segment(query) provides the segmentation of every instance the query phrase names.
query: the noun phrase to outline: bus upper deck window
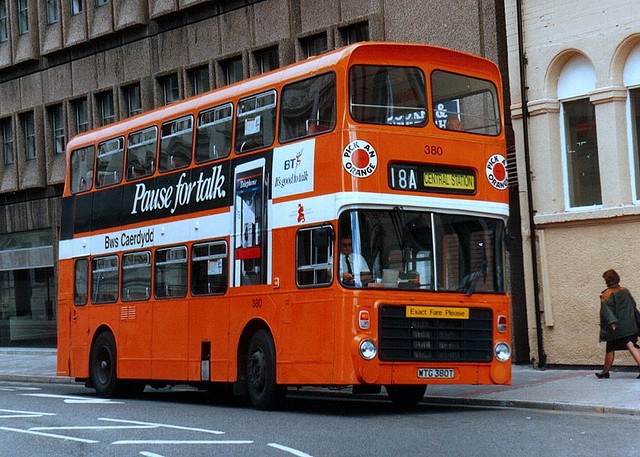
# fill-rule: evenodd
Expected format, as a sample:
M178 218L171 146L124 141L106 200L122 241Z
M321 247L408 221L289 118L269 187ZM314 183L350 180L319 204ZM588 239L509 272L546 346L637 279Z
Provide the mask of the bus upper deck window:
M122 174L124 154L124 139L121 137L103 142L98 145L96 183L96 187L104 187L119 183L122 179Z
M494 136L500 134L501 124L498 95L495 85L489 81L438 70L431 74L434 119L435 125L441 129L466 132Z
M369 66L354 66L350 71L349 82L350 112L355 121L364 123L403 126L424 126L427 122L426 88L424 74L419 68L409 67Z
M93 146L89 146L75 150L71 154L71 175L70 184L72 193L82 192L91 189L93 182L94 157L95 155Z
M233 118L233 106L230 102L226 104L203 111L198 115L198 121L196 135L196 163L202 163L208 161L226 157L230 154L231 146Z
M239 153L270 146L274 142L275 132L276 106L276 92L273 90L240 100L237 110L235 150Z
M157 129L155 126L130 134L128 138L126 176L128 180L135 179L153 174L155 170L155 162L157 139Z
M283 88L280 116L280 123L279 138L281 142L313 135L333 130L336 120L336 80L334 73L328 73L287 85Z
M181 118L162 124L161 133L159 164L159 171L162 172L185 167L191 163L192 153L193 131L193 116L186 116Z

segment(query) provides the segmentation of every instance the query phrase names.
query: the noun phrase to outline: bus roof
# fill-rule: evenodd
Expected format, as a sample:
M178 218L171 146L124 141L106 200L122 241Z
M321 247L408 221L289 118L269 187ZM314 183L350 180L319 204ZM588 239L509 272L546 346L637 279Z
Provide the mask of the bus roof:
M473 63L474 75L491 79L499 78L499 72L496 65L486 58L437 46L410 43L370 42L358 42L326 53L293 63L287 66L222 87L153 109L129 118L79 134L69 140L66 150L67 157L72 150L109 138L121 135L125 132L142 129L148 126L156 125L159 119L176 118L202 108L212 106L260 91L277 87L284 83L309 76L319 72L343 66L347 68L353 59L374 61L381 64L392 65L420 60L418 53L424 53L424 60L429 62L431 67L451 67L464 68L468 71L469 64Z

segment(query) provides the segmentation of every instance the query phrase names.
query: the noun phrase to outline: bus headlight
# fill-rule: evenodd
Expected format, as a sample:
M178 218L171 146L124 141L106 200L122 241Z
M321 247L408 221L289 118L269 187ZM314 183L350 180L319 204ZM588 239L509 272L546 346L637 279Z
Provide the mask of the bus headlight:
M503 342L497 343L494 349L494 353L497 360L501 362L505 362L509 360L510 358L510 348L508 344Z
M366 360L371 360L375 357L377 353L377 349L376 345L374 341L370 339L363 339L359 345L359 351L362 358Z

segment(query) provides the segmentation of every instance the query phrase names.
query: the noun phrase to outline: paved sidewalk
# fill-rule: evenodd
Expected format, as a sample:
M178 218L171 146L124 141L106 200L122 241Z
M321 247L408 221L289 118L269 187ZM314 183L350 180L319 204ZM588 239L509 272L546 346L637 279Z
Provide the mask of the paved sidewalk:
M536 369L528 365L518 365L513 367L513 377L512 384L508 386L470 386L432 385L428 387L424 401L430 403L489 406L503 406L568 411L576 411L640 415L640 379L636 379L637 373L633 371L612 371L610 379L598 379L593 375L596 370ZM73 383L73 379L56 376L56 353L54 349L22 349L0 348L0 381L55 383Z

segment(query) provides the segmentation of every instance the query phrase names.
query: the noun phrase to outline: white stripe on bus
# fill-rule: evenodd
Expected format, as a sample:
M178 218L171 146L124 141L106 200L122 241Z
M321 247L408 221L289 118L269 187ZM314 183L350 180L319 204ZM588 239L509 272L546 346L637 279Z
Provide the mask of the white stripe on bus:
M381 205L388 207L401 206L406 210L422 209L482 216L506 218L509 213L507 204L474 200L424 196L351 192L339 193L298 199L277 203L269 202L268 214L269 220L269 230L291 227L334 220L342 207L369 207ZM173 222L163 222L147 226L107 232L99 235L81 236L74 239L60 241L59 256L60 260L91 255L99 255L144 249L156 246L164 246L224 237L230 236L232 228L232 217L230 212L195 217ZM141 232L145 235L150 229L153 233L153 242L122 246L122 240L134 238ZM109 244L108 240L117 240L119 245Z

